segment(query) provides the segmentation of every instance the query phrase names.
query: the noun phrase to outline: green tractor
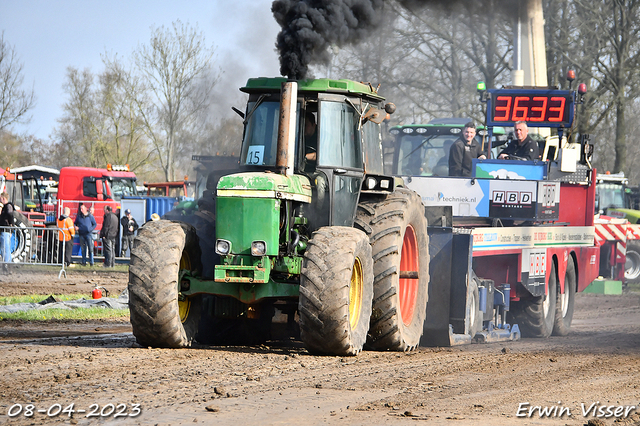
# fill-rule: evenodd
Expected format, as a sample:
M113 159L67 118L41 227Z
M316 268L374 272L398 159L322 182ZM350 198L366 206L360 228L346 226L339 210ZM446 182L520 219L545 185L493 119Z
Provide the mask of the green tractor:
M421 199L416 193L397 185L395 178L384 174L380 123L395 110L371 85L347 80L313 79L295 82L279 78L252 78L241 90L250 96L243 117L244 133L240 160L241 172L219 178L216 190L204 193L213 199L198 203L200 209L182 221L161 220L145 224L140 230L131 253L129 292L132 330L141 346L187 348L194 341L213 344L256 344L269 339L274 317L285 318L288 325L299 330L301 340L312 354L355 355L364 348L404 351L417 347L425 321L429 278L429 262L427 224Z

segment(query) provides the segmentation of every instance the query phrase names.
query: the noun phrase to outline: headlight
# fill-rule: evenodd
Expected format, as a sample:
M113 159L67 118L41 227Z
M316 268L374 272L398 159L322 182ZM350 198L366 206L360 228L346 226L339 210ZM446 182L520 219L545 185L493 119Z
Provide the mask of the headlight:
M370 190L374 189L377 183L376 179L372 177L368 177L366 181L367 188Z
M251 245L251 254L254 256L264 256L266 253L266 242L262 241L253 241Z
M226 240L218 239L216 242L216 253L220 255L226 255L230 253L231 244L230 242Z

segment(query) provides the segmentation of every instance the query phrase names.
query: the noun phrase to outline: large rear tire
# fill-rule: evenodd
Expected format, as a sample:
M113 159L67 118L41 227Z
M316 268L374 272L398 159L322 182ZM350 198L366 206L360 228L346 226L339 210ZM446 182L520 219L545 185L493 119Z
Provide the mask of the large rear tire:
M565 278L564 293L560 293L560 286L557 286L556 312L554 322L553 335L565 336L569 333L573 317L576 288L576 273L573 258L569 256Z
M424 208L418 193L404 188L397 188L394 192L381 200L361 202L358 207L356 219L356 226L363 230L370 238L374 263L374 297L368 345L377 350L389 350L406 351L414 349L418 344L423 331L428 294L429 272L429 263L427 221L424 215Z
M521 299L520 301L512 303L510 313L511 318L510 322L518 325L522 333L522 337L529 337L548 338L551 334L553 330L556 312L557 286L557 277L555 264L551 260L551 268L547 291L546 295Z
M360 230L344 227L323 227L314 232L303 258L300 288L299 307L301 338L310 352L335 355L355 355L361 351L366 341L369 324L373 291L373 264L369 239Z
M636 240L628 240L626 251L625 272L625 281L628 285L628 283L640 283L640 241Z
M197 271L200 267L200 252L194 227L186 224L161 220L146 223L139 231L132 248L129 272L129 298L130 318L134 335L141 346L178 348L190 346L198 330L201 307L201 296L181 297L179 293L179 270Z

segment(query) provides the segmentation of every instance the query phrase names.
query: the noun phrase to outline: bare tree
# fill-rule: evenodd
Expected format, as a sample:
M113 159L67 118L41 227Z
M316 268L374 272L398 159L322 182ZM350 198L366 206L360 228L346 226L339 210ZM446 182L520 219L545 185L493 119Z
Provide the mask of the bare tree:
M139 104L143 103L146 96L140 78L129 70L116 58L109 58L106 54L103 59L106 69L100 76L99 113L102 121L106 123L108 134L108 144L104 144L102 153L105 161L120 164L129 164L132 170L140 172L154 168L152 164L156 159L155 151L146 136L143 118L138 107Z
M154 145L167 180L174 180L176 172L176 159L186 136L192 136L197 127L205 124L198 120L199 112L205 109L210 101L210 93L220 74L213 73L211 66L214 50L206 46L203 35L190 26L177 21L173 24L171 29L163 27L153 30L150 45L141 45L134 55L136 65L143 78L149 92L148 103L140 105L148 137Z
M481 9L470 2L462 4L454 11L448 8L431 8L419 7L409 1L400 6L394 2L388 2L383 10L383 25L366 41L356 46L343 49L332 62L333 74L381 84L386 97L397 103L398 111L392 117L393 122L425 122L437 117L465 116L481 120L483 116L475 89L478 80L484 80L489 88L508 80L509 65L507 59L511 52L509 20L499 14L486 12L492 7ZM498 0L488 0L487 4L497 6Z
M596 2L588 0L563 0L559 2L547 1L545 5L545 15L552 31L547 56L553 58L551 75L557 82L561 70L576 67L580 80L587 80L589 93L579 115L578 132L583 133L598 133L602 136L596 149L596 167L629 172L626 136L628 132L626 119L627 111L640 93L640 76L638 69L640 58L640 0L601 0Z
M21 123L27 123L31 119L26 115L35 105L35 97L33 89L29 91L20 89L24 81L23 70L23 64L19 62L17 55L13 47L4 40L4 30L0 36L0 131L14 124Z
M18 136L10 132L4 130L0 130L0 163L4 168L13 167L25 164L29 158L29 153L25 150L21 140Z
M57 121L61 124L55 131L58 141L67 147L67 151L73 155L73 162L94 167L101 165L101 158L99 158L100 146L98 135L102 126L98 119L96 94L93 86L95 78L94 74L88 69L82 71L68 66L66 80L63 87L69 98L63 106L64 116Z

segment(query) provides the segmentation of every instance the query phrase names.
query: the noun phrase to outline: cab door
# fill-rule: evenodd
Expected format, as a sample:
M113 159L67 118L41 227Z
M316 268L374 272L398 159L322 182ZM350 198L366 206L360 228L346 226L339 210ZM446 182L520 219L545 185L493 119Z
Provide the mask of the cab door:
M318 168L327 178L327 189L330 195L329 212L330 210L329 225L352 227L364 173L361 139L358 127L359 121L359 116L356 110L342 98L341 101L321 101L319 116ZM359 101L355 98L354 103Z

